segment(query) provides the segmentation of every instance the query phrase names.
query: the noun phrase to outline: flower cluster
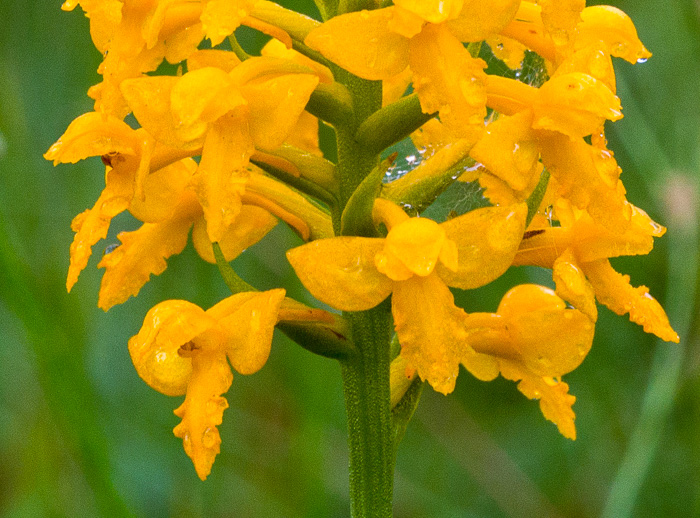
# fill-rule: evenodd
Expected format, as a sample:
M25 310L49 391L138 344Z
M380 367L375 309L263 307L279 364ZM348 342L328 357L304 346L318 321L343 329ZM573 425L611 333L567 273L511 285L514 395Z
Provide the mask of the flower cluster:
M105 269L97 304L105 310L136 295L151 276L164 272L168 258L183 251L190 235L199 256L226 271L227 263L264 237L281 219L307 243L288 251L286 256L309 293L338 311L361 312L377 308L388 296L401 355L395 360L405 379L420 378L445 395L454 389L460 364L480 380L513 379L528 398L539 399L542 412L566 437L575 438L573 398L560 377L578 367L591 347L599 302L667 341L679 341L662 308L644 287L634 287L609 264L612 257L648 253L665 229L628 201L613 154L607 147L603 123L622 118L611 58L640 62L650 57L626 14L610 6L585 7L585 0L464 0L440 1L395 0L390 6L344 13L322 8L323 24L264 0L66 0L64 10L80 5L89 18L92 40L105 57L98 70L104 80L87 92L95 101L94 111L78 117L44 156L55 163L71 163L99 155L106 166L105 187L94 206L74 218L67 287L70 291L114 217L126 210L143 224L136 231L119 233L120 245L104 255L98 266ZM341 359L361 347L342 315L308 307L286 297L284 288L259 293L239 279L229 284L234 294L206 311L187 301L164 301L153 308L128 346L137 372L152 388L171 396L186 395L175 429L201 478L207 477L220 445L219 431L233 369L242 374L256 373L268 358L274 326L285 321L291 336L310 350ZM451 288L470 290L490 283L515 264L551 268L555 289L529 284L508 290L494 313L466 311L455 305ZM427 206L454 181L478 182L489 205L437 222L402 208ZM409 135L426 159L398 180L382 182L388 162L380 162L382 151ZM258 55L249 55L238 45L234 30L244 24L273 37ZM319 120L337 130L338 162L325 160L319 147ZM541 81L530 85L520 76L524 60L541 61ZM506 77L488 73L485 57L502 62ZM175 75L160 74L163 62L179 65ZM395 382L393 400L399 400L407 383Z

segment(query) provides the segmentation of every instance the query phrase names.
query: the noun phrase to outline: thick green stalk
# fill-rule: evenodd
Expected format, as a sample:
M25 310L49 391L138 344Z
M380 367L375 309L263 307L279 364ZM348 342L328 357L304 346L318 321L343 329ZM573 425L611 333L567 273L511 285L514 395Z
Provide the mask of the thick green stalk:
M342 362L342 375L348 424L350 459L350 483L351 515L356 518L377 517L392 517L394 453L394 435L392 427L390 403L390 360L389 347L392 324L388 302L370 310L346 315L352 326L352 338L359 353Z
M351 327L351 337L357 352L341 361L343 384L348 422L350 465L350 495L352 516L357 518L372 517L390 517L392 513L394 446L390 402L390 345L392 326L389 302L369 310L345 315ZM350 122L336 127L341 208L345 206L355 190L379 163L377 152L370 152L355 140L356 129L369 117L381 107L381 83L363 80L340 70L335 77L347 87L353 98L354 117ZM340 233L340 217L333 217L336 234Z

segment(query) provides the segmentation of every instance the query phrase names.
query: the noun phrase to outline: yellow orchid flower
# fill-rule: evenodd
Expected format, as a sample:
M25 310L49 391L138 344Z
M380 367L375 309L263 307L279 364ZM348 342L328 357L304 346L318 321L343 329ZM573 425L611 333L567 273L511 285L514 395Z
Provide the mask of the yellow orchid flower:
M504 378L518 382L518 389L530 399L539 399L543 415L558 426L560 433L571 440L576 438L572 406L576 398L568 393L568 385L560 380L561 376L576 369L590 351L594 334L594 322L580 310L567 308L565 302L551 290L542 286L528 284L514 287L503 296L496 313L479 313L463 314L462 332L458 346L462 356L461 361L470 372L483 381L491 381L501 374ZM391 363L391 396L392 406L396 405L410 385L417 372L403 352Z
M92 87L88 93L96 101L95 110L122 118L130 112L120 89L121 82L127 79L140 77L145 73L154 71L164 59L173 64L183 61L195 52L203 39L208 37L213 45L218 45L241 25L247 25L284 41L291 48L291 38L283 31L249 15L261 0L110 0L106 1L84 0L67 0L61 8L72 11L79 4L90 19L90 29L94 44L105 57L97 71L103 76L103 82Z
M576 399L568 393L568 385L560 380L561 376L577 368L591 349L594 333L594 322L582 312L576 309L567 309L565 302L551 290L542 286L528 284L516 286L504 295L495 314L485 313L473 313L468 315L466 321L467 336L466 341L480 358L484 374L490 374L490 380L500 373L504 378L519 382L518 389L530 399L539 399L541 411L546 418L556 424L561 434L570 439L575 439L574 414L571 407Z
M241 293L228 297L206 311L185 300L170 300L159 303L149 311L138 334L129 340L129 351L137 373L150 386L161 393L172 396L186 395L184 402L174 413L183 420L173 429L174 435L182 439L185 451L192 460L197 473L202 480L206 479L219 452L221 440L217 427L222 422L223 414L228 404L223 394L228 391L233 379L231 367L241 374L253 374L263 366L269 355L274 327L278 320L278 312L285 295L285 289L276 289L259 293Z
M319 51L326 57L357 76L367 79L397 82L407 68L411 71L414 89L418 94L423 112L428 113L439 111L441 119L457 137L475 140L480 133L486 113L484 103L485 63L479 59L474 59L462 45L462 41L478 41L498 32L509 23L517 9L518 1L501 0L487 4L476 0L441 2L417 2L413 0L394 1L394 6L376 10L348 13L331 19L312 31L305 40L306 44Z
M77 118L44 156L56 163L76 161L99 154L107 163L105 188L93 207L76 216L71 224L75 234L71 247L67 286L69 292L88 263L94 244L106 237L112 218L126 210L144 223L138 230L118 234L122 244L104 257L98 266L107 268L102 280L98 305L105 310L124 301L131 295L136 295L152 274L159 275L166 267L165 259L182 251L186 245L190 229L194 226L192 237L196 250L206 261L215 262L201 207L195 194L193 180L197 165L193 159L180 159L184 151L160 145L150 146L143 143L144 129L134 130L115 118L92 112ZM225 229L218 243L226 259L231 260L264 237L278 222L266 207L285 217L286 213L271 203L264 203L264 195L270 195L275 186L268 183L262 183L267 190L261 195L243 195L237 217ZM303 234L304 222L296 222Z
M141 126L161 142L177 148L188 149L202 148L197 177L197 194L204 211L209 237L212 242L219 241L240 210L240 197L249 159L256 147L263 150L273 150L283 143L296 124L319 79L310 69L292 64L285 60L268 57L256 57L239 64L230 61L221 66L233 67L229 70L213 66L194 69L180 77L158 76L126 80L122 84L122 91Z
M596 222L587 212L574 209L561 199L555 206L561 227L534 228L526 233L514 260L513 265L535 265L552 269L558 294L595 321L597 317L596 299L619 315L629 314L630 320L643 326L645 331L654 334L667 341L679 342L679 337L671 327L663 309L643 285L637 288L631 287L629 277L617 273L610 264L609 258L626 255L648 254L653 246L653 238L663 236L665 228L652 221L644 211L630 204L630 223L623 232L613 231Z
M622 232L629 224L630 208L625 196L625 190L619 178L620 170L602 132L604 119L615 120L621 118L619 100L603 81L579 72L555 75L540 88L535 88L512 79L490 76L487 88L489 105L503 114L488 124L484 137L471 148L470 155L516 192L513 199L522 199L534 188L539 159L552 175L551 189L555 189L554 196L569 199L577 208L587 210L595 219L610 229ZM591 135L590 145L583 139ZM493 182L486 180L493 187Z
M315 241L287 252L287 257L304 285L314 296L333 307L346 311L360 311L372 308L392 294L392 311L403 355L436 390L447 394L453 390L462 352L464 311L455 306L448 286L469 289L484 285L498 277L509 267L522 235L527 210L524 204L508 207L490 207L479 209L440 224L426 218L409 218L397 205L379 198L375 203L375 217L390 229L386 238L340 237Z
M578 0L555 1L549 0L536 2L526 1L521 2L517 14L510 23L502 32L503 36L517 40L553 64L555 69L574 53L587 49L622 58L632 63L642 62L651 57L651 53L642 44L632 21L623 11L611 6L593 6L585 7L585 2ZM579 71L591 74L594 68Z

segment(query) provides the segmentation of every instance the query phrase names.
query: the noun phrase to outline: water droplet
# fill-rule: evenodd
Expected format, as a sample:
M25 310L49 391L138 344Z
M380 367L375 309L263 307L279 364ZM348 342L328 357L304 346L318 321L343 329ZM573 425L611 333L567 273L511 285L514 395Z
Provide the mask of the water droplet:
M217 444L219 437L218 433L215 427L209 427L205 429L202 438L202 443L205 448L210 449L214 447Z
M118 243L114 243L116 244L111 244L106 247L104 251L104 255L110 254L111 253L117 248L120 246Z
M361 262L361 258L359 256L353 258L352 262L346 266L341 269L348 274L357 274L363 271L363 267Z
M642 64L647 62L648 60L648 58L641 57L643 58L637 58L637 64Z

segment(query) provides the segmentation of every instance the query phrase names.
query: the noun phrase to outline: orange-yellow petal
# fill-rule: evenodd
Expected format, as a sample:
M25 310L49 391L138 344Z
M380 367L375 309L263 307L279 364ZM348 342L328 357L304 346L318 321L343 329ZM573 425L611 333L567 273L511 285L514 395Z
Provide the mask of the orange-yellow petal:
M169 218L186 190L197 167L197 163L192 159L187 158L173 163L149 174L145 178L143 184L144 198L137 196L132 199L128 209L132 215L143 222L157 222Z
M679 343L679 336L670 325L667 315L661 306L649 293L648 288L644 286L634 287L630 285L630 277L616 272L606 258L581 265L595 291L597 300L619 315L629 314L630 320L642 326L645 332L654 334L664 340Z
M499 304L498 314L508 319L507 327L511 342L520 355L524 366L531 372L539 376L557 377L572 371L579 366L589 351L593 340L594 326L589 317L575 309L567 309L564 301L551 290L542 286L526 284L517 286L506 293Z
M216 325L216 320L207 315L199 306L183 300L168 300L158 304L149 311L139 332L129 340L129 352L135 368L140 377L150 386L165 395L174 396L185 394L192 369L192 363L189 356L180 354L186 349L192 349L191 341L206 330Z
M222 329L226 338L226 353L231 364L235 370L242 374L251 374L258 371L266 362L270 352L273 332L278 319L278 312L285 295L285 289L274 289L256 294L251 297L243 298L240 304L236 299L237 295L233 295L229 300L221 302L212 308L210 312L225 310L227 308L216 308L220 305L229 306L237 305L236 309L219 320Z
M75 234L73 241L70 247L70 263L67 278L66 286L69 293L77 281L80 273L86 266L92 253L92 246L107 235L111 219L128 208L134 192L134 169L126 168L109 169L106 175L106 186L93 207L77 215L71 223L71 227Z
M122 232L118 236L122 244L113 251L105 255L98 266L105 268L99 295L98 306L106 311L113 306L127 300L130 296L138 294L141 288L149 279L151 274L157 275L163 272L167 266L165 259L182 251L187 243L188 234L194 218L199 211L199 207L195 200L190 198L182 202L175 212L176 216L172 219L157 223L144 223L138 230L131 232Z
M502 116L487 126L485 134L474 146L470 152L470 156L482 164L493 174L505 181L511 187L516 190L523 190L529 185L533 175L537 169L537 164L539 157L539 151L535 135L531 128L533 116L531 111L525 111L509 117Z
M394 8L389 7L384 9L354 12L332 18L309 33L305 40L306 45L320 52L332 62L354 74L365 79L374 80L388 79L405 69L408 64L409 39L388 29L388 25L392 19Z
M241 63L240 59L233 52L216 49L201 49L191 54L187 60L187 68L188 72L207 67L216 67L228 73Z
M202 13L201 18L206 37L210 39L213 46L219 45L225 38L231 34L240 26L242 21L254 7L258 0L208 0Z
M623 58L631 63L646 61L651 55L639 39L634 24L627 14L613 6L591 6L584 9L581 14L583 22L578 26L575 44L575 49L592 46L605 50L614 56Z
M576 72L554 76L538 90L538 101L534 106L534 115L533 128L556 131L569 136L573 139L587 136L597 131L606 119L614 121L622 118L620 99L603 82L587 74Z
M444 230L436 222L426 218L411 218L391 228L385 240L385 247L375 258L375 264L378 270L393 280L404 280L413 274L424 277L430 274L436 265L445 247L455 248L455 244L446 239ZM448 251L447 257L455 257L456 253L450 255Z
M487 284L505 272L512 263L523 235L527 208L524 203L513 206L495 207L486 207L474 210L462 216L446 221L440 225L445 231L447 238L455 242L457 246L458 264L457 271L452 271L439 263L436 268L438 275L450 286L466 289L472 289Z
M442 25L427 25L420 34L410 40L410 67L413 73L413 86L420 100L421 108L424 113L431 113L439 111L441 121L452 133L458 137L476 141L483 131L484 121L486 114L486 75L483 70L485 66L483 60L473 58L460 42Z
M438 24L458 16L465 0L395 0L393 4L413 13L428 22Z
M174 436L182 438L185 451L192 460L196 471L200 479L204 480L210 472L216 456L220 451L221 440L217 427L222 422L223 412L228 406L226 399L220 395L229 390L233 377L225 356L218 351L202 349L192 351L192 371L187 388L187 394L184 402L174 413L183 420L173 430Z
M619 170L612 154L606 150L602 150L588 144L582 139L573 140L567 136L555 133L543 133L540 139L540 149L542 162L556 180L559 188L557 194L567 199L577 208L587 210L594 220L613 232L622 233L629 227L632 214L631 205L626 201L624 188L616 177L611 179L607 171L611 169Z
M253 76L252 80L247 80L239 85L239 89L249 106L249 118L250 132L255 146L263 150L274 150L280 146L294 128L319 80L310 68L308 73L283 73L286 60L268 57L261 57L255 60L247 60L233 71L234 81L238 77Z
M514 381L520 381L518 388L527 398L540 400L540 408L545 418L557 425L559 431L564 437L574 440L576 439L575 416L572 407L577 399L568 392L569 388L568 383L549 377L541 377L531 374L519 364L502 360L501 365L501 373L504 378Z
M240 197L244 190L245 180L248 173L243 169L254 150L247 128L247 110L237 109L227 113L212 124L207 134L197 174L196 192L204 213L210 242L217 242L221 240L226 230L233 222L239 213L241 205Z
M374 256L383 249L384 239L355 237L338 237L314 241L288 251L287 257L302 283L316 298L335 308L345 311L359 311L372 308L387 298L391 292L393 284L391 280L375 268Z
M566 45L570 40L577 26L581 20L581 13L586 5L586 0L539 0L538 3L542 8L542 20L547 31L557 45Z
M172 118L178 137L185 142L195 141L204 137L210 123L214 122L229 111L246 105L246 101L241 95L228 74L219 68L211 67L205 67L190 72L182 76L173 87L171 93L171 104Z
M494 34L500 33L514 18L520 4L520 0L493 0L486 2L479 0L464 0L464 5L458 17L446 23L450 30L461 42L473 42L483 40Z
M577 264L573 253L571 249L567 249L553 264L553 279L556 285L556 293L574 307L578 309L584 314L594 323L597 319L597 310L594 290L591 284L587 280L583 271Z
M455 306L453 297L449 289L435 274L424 277L415 276L408 280L396 283L392 297L392 310L396 330L401 347L401 354L422 379L429 382L436 391L447 394L453 391L458 373L460 360L463 355L463 349L468 348L464 323L465 314L463 310Z
M120 86L122 93L134 115L141 126L160 143L173 147L193 150L202 146L202 138L189 142L183 141L179 134L178 129L171 112L171 92L181 78L170 76L144 76L138 78L124 80Z
M259 241L278 223L277 219L266 210L256 206L248 205L242 205L239 214L233 222L227 229L218 243L227 261L231 261L239 255L246 249ZM195 221L192 233L192 240L196 250L202 259L211 263L216 263L212 248L212 244L206 231L206 223L202 217Z
M96 112L89 112L78 117L70 124L62 136L49 149L44 155L45 160L53 160L55 166L59 163L74 163L91 156L100 156L110 153L128 155L136 155L140 150L140 141L134 130L125 123L115 117Z
M494 35L486 39L486 41L495 57L503 62L512 70L516 70L522 68L527 48L521 43L511 38L500 35Z
M311 59L297 51L289 48L283 43L276 39L272 39L261 49L261 56L285 59L314 70L321 83L332 83L334 79L333 75L329 68Z

